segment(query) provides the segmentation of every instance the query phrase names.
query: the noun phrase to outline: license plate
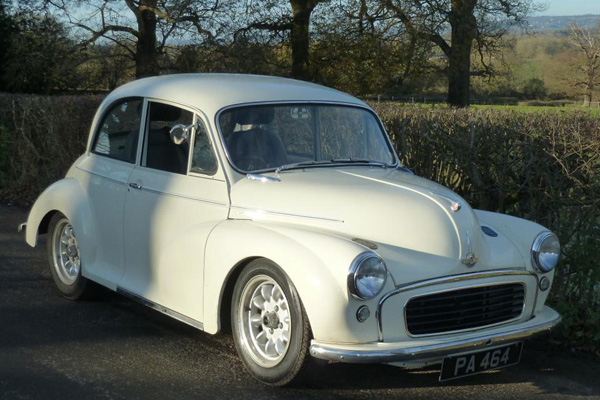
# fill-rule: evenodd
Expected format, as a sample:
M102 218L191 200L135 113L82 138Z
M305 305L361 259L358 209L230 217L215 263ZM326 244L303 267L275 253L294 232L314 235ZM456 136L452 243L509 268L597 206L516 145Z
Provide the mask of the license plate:
M456 355L449 356L443 360L441 372L439 380L444 381L472 375L493 369L498 369L517 364L519 363L523 346L523 342L518 342L512 344L487 350Z

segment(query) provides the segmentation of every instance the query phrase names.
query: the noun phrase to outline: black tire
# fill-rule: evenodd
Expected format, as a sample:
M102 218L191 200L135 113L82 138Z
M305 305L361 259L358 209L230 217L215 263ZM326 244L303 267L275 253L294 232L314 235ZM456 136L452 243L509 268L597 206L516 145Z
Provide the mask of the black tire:
M251 262L241 273L236 283L233 294L231 310L232 331L237 351L245 366L252 376L264 383L274 386L282 386L287 385L298 379L311 359L308 351L312 334L308 319L295 287L284 272L275 263L265 259L258 259ZM268 341L282 345L285 332L288 336L286 351L278 355L276 360L266 359L268 343L263 350L259 342L252 339L258 337L251 332L263 332L265 338L268 330L272 336ZM263 311L252 304L252 293L258 293L261 287L268 287L271 281L276 283L283 293L283 301L278 289L272 288L271 302L263 301ZM250 322L251 316L258 312L263 316L258 327ZM272 309L270 313L264 310L276 302L275 297L279 297L279 303L282 309ZM281 315L289 315L288 324L284 323L285 317L280 319ZM288 313L283 313L284 300L288 307ZM272 344L271 349L277 352L277 344ZM281 334L277 342L274 338L277 334ZM279 323L278 327L274 327L273 323Z
M81 275L81 265L80 261L76 272L69 276L65 269L61 267L61 262L58 254L60 250L55 247L58 245L56 241L61 239L61 235L65 228L71 227L71 232L73 232L69 220L62 214L57 212L52 217L49 224L47 242L47 254L51 274L56 287L61 295L66 298L72 300L76 300L93 297L95 290L93 283ZM75 257L79 260L78 245ZM72 236L75 241L75 245L77 244L74 232Z

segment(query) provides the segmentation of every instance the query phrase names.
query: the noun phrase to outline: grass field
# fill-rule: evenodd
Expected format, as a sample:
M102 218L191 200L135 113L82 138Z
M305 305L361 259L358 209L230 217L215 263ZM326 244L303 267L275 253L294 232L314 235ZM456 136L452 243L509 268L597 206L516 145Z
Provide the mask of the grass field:
M545 112L554 113L566 113L579 112L589 114L589 117L600 118L600 107L595 107L591 108L587 107L573 105L559 106L541 106L519 105L482 105L479 104L470 106L476 110L494 110L513 111L525 113L541 113ZM392 103L407 107L428 108L446 108L449 106L444 103L415 103L393 102ZM378 103L372 102L371 105L375 106Z
M600 108L591 108L572 105L568 105L563 107L545 106L505 105L473 105L473 109L480 109L484 110L486 109L501 110L516 111L526 113L553 112L557 113L580 112L589 113L593 117L600 117Z

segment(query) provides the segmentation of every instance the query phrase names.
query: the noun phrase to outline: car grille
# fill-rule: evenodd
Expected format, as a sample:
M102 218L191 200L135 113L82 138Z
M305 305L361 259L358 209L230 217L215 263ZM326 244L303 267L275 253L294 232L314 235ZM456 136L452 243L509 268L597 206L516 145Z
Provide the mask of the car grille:
M517 283L463 289L417 297L410 300L406 307L406 319L408 331L414 335L436 334L481 327L495 324L515 319L521 315L525 299L525 289L523 284Z

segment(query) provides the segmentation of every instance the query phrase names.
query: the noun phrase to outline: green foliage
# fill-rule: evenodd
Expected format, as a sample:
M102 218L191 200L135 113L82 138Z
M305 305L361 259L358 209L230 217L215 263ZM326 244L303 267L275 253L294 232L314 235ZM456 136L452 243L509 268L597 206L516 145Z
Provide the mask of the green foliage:
M541 99L546 98L547 92L544 81L540 79L536 78L532 78L527 80L523 86L522 91L524 99Z
M583 112L547 112L527 113L486 109L456 110L445 108L409 108L387 103L375 105L395 144L403 163L420 175L450 187L468 200L473 207L512 215L535 221L549 228L559 236L563 249L563 256L558 268L550 302L567 316L557 337L579 346L600 349L600 216L600 119Z
M81 61L81 55L65 26L50 15L41 15L22 12L13 17L18 31L11 36L10 46L6 53L4 61L3 76L9 90L13 92L38 93L50 93L80 87L81 80L77 73L77 67Z
M6 62L7 61L6 56L10 48L12 37L16 30L15 22L12 17L8 14L4 0L0 0L0 55L2 55L2 59L0 61L0 91L6 90L7 84L9 80L6 77L4 73Z

